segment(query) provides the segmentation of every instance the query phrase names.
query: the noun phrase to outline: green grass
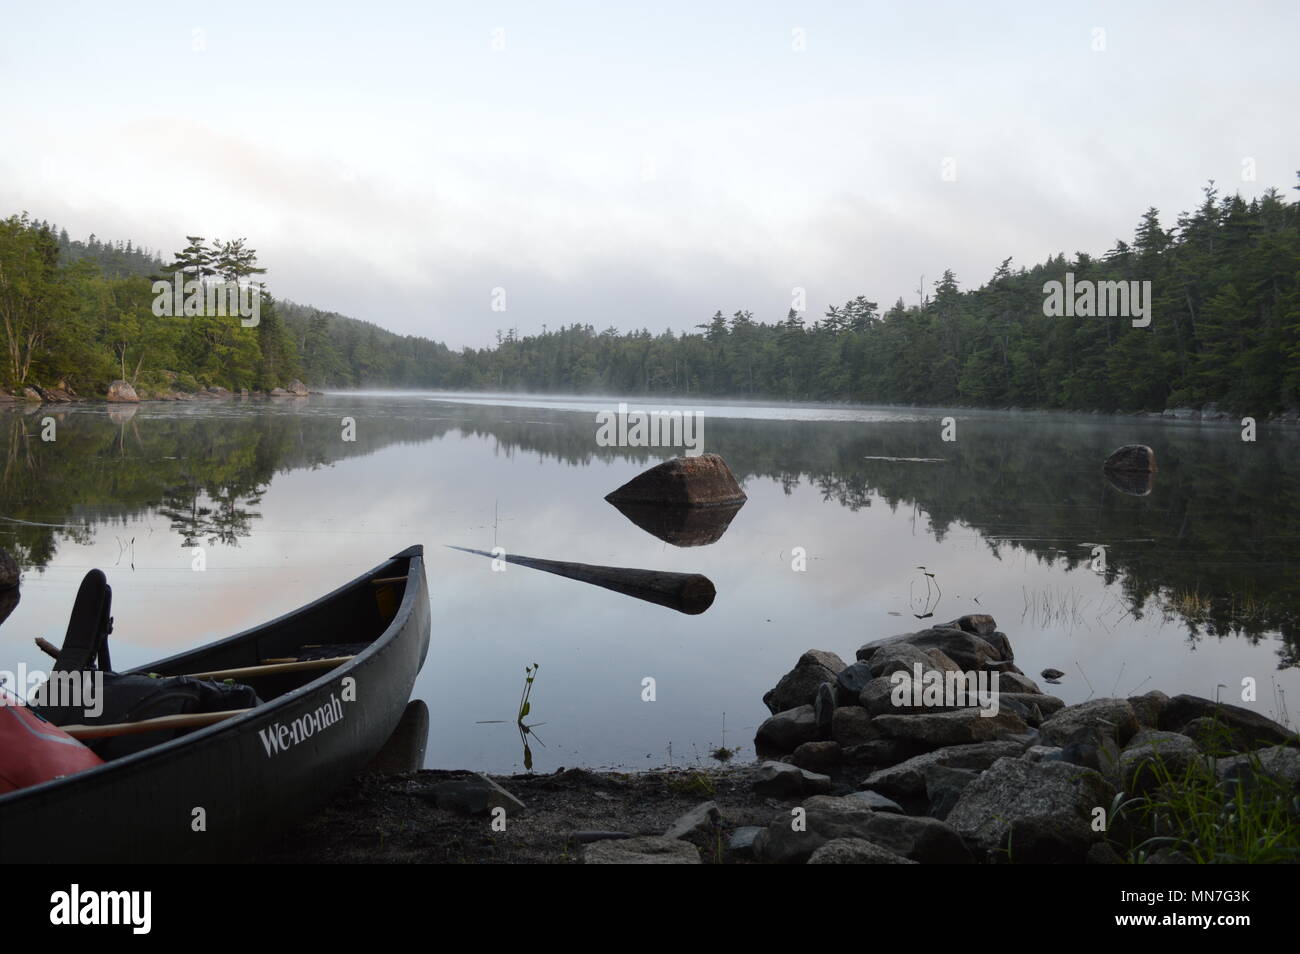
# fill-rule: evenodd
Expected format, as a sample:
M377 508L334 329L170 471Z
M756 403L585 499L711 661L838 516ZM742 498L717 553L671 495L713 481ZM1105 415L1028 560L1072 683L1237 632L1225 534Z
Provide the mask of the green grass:
M1264 774L1258 755L1250 753L1247 759L1254 775L1220 786L1216 770L1218 759L1197 760L1176 771L1158 755L1146 764L1148 794L1139 796L1118 795L1112 806L1112 832L1121 831L1130 836L1114 846L1133 864L1147 863L1160 849L1181 852L1197 864L1259 864L1300 862L1300 794L1292 786Z

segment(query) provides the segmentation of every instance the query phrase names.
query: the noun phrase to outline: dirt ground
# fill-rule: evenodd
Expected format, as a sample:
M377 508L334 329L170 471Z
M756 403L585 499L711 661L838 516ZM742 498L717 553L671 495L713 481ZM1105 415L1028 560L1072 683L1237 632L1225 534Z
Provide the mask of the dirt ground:
M735 863L747 860L727 850L730 835L737 827L767 825L783 807L780 801L756 795L751 789L754 765L714 769L672 770L627 774L570 769L544 775L491 776L492 780L525 804L525 810L506 813L506 831L493 831L490 815L470 815L436 806L432 790L442 782L473 777L473 773L427 770L396 776L366 775L354 781L321 812L268 848L254 861L266 863L577 863L583 848L574 833L604 831L662 835L679 816L706 801L716 801L722 816L721 830L696 841L704 863Z

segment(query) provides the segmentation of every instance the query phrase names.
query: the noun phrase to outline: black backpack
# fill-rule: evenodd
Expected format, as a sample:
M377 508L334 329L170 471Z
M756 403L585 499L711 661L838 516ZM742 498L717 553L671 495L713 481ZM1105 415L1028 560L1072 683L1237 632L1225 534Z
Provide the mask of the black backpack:
M107 636L112 632L111 591L103 572L95 568L87 573L78 591L65 640L50 675L80 673L83 679L102 675L102 697L97 715L89 716L84 707L41 704L45 694L39 690L31 696L38 713L56 725L98 725L140 721L162 716L223 711L255 707L263 702L251 687L230 681L219 682L186 676L152 676L144 674L122 674L111 671ZM181 728L129 734L88 741L90 749L107 761L160 744L194 729Z

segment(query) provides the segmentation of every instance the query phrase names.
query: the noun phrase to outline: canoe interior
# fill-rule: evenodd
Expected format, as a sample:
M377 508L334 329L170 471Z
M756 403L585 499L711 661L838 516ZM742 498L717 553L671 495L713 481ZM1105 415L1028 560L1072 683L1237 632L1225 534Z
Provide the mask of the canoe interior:
M400 608L407 585L409 558L396 558L366 576L308 606L245 633L132 670L168 676L250 667L302 656L352 656L358 654L384 634ZM328 673L327 668L269 675L241 675L236 681L253 686L263 702L269 702Z

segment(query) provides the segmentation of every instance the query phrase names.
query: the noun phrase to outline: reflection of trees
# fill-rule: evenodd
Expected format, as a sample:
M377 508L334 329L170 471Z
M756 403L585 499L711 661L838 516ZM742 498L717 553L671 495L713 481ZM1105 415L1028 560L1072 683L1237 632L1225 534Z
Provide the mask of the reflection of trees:
M1294 466L1296 438L1267 431L1256 445L1242 444L1236 432L1081 421L962 417L958 442L938 445L938 426L930 422L855 423L708 419L706 449L723 454L740 480L769 479L789 494L806 481L826 501L856 512L878 499L892 510L905 508L940 541L963 526L972 529L996 557L1012 547L1044 562L1078 569L1090 563L1092 544L1106 545L1106 581L1117 588L1132 615L1168 614L1183 620L1195 638L1283 634L1283 663L1300 663L1300 575L1300 474ZM354 443L340 440L338 405L314 404L292 410L217 406L150 411L118 424L95 412L57 413L58 441L43 443L16 412L1 429L4 467L0 477L0 532L13 535L12 553L26 566L45 566L61 538L89 540L95 526L156 511L168 519L182 542L233 545L252 534L262 496L277 474L377 452L388 445L426 443L453 433L486 440L506 460L526 453L577 467L617 457L647 466L673 453L661 448L597 447L593 414L530 408L427 404L351 407L359 422ZM1106 485L1099 465L1116 445L1136 440L1154 445L1161 465L1150 497L1132 497ZM943 463L892 462L868 457L943 457Z
M191 483L183 492L169 491L156 511L170 520L172 529L181 535L183 547L197 546L202 539L210 545L238 546L238 539L252 536L252 520L260 519L261 515L249 509L260 504L264 487L246 496L223 490L210 497L195 483Z

